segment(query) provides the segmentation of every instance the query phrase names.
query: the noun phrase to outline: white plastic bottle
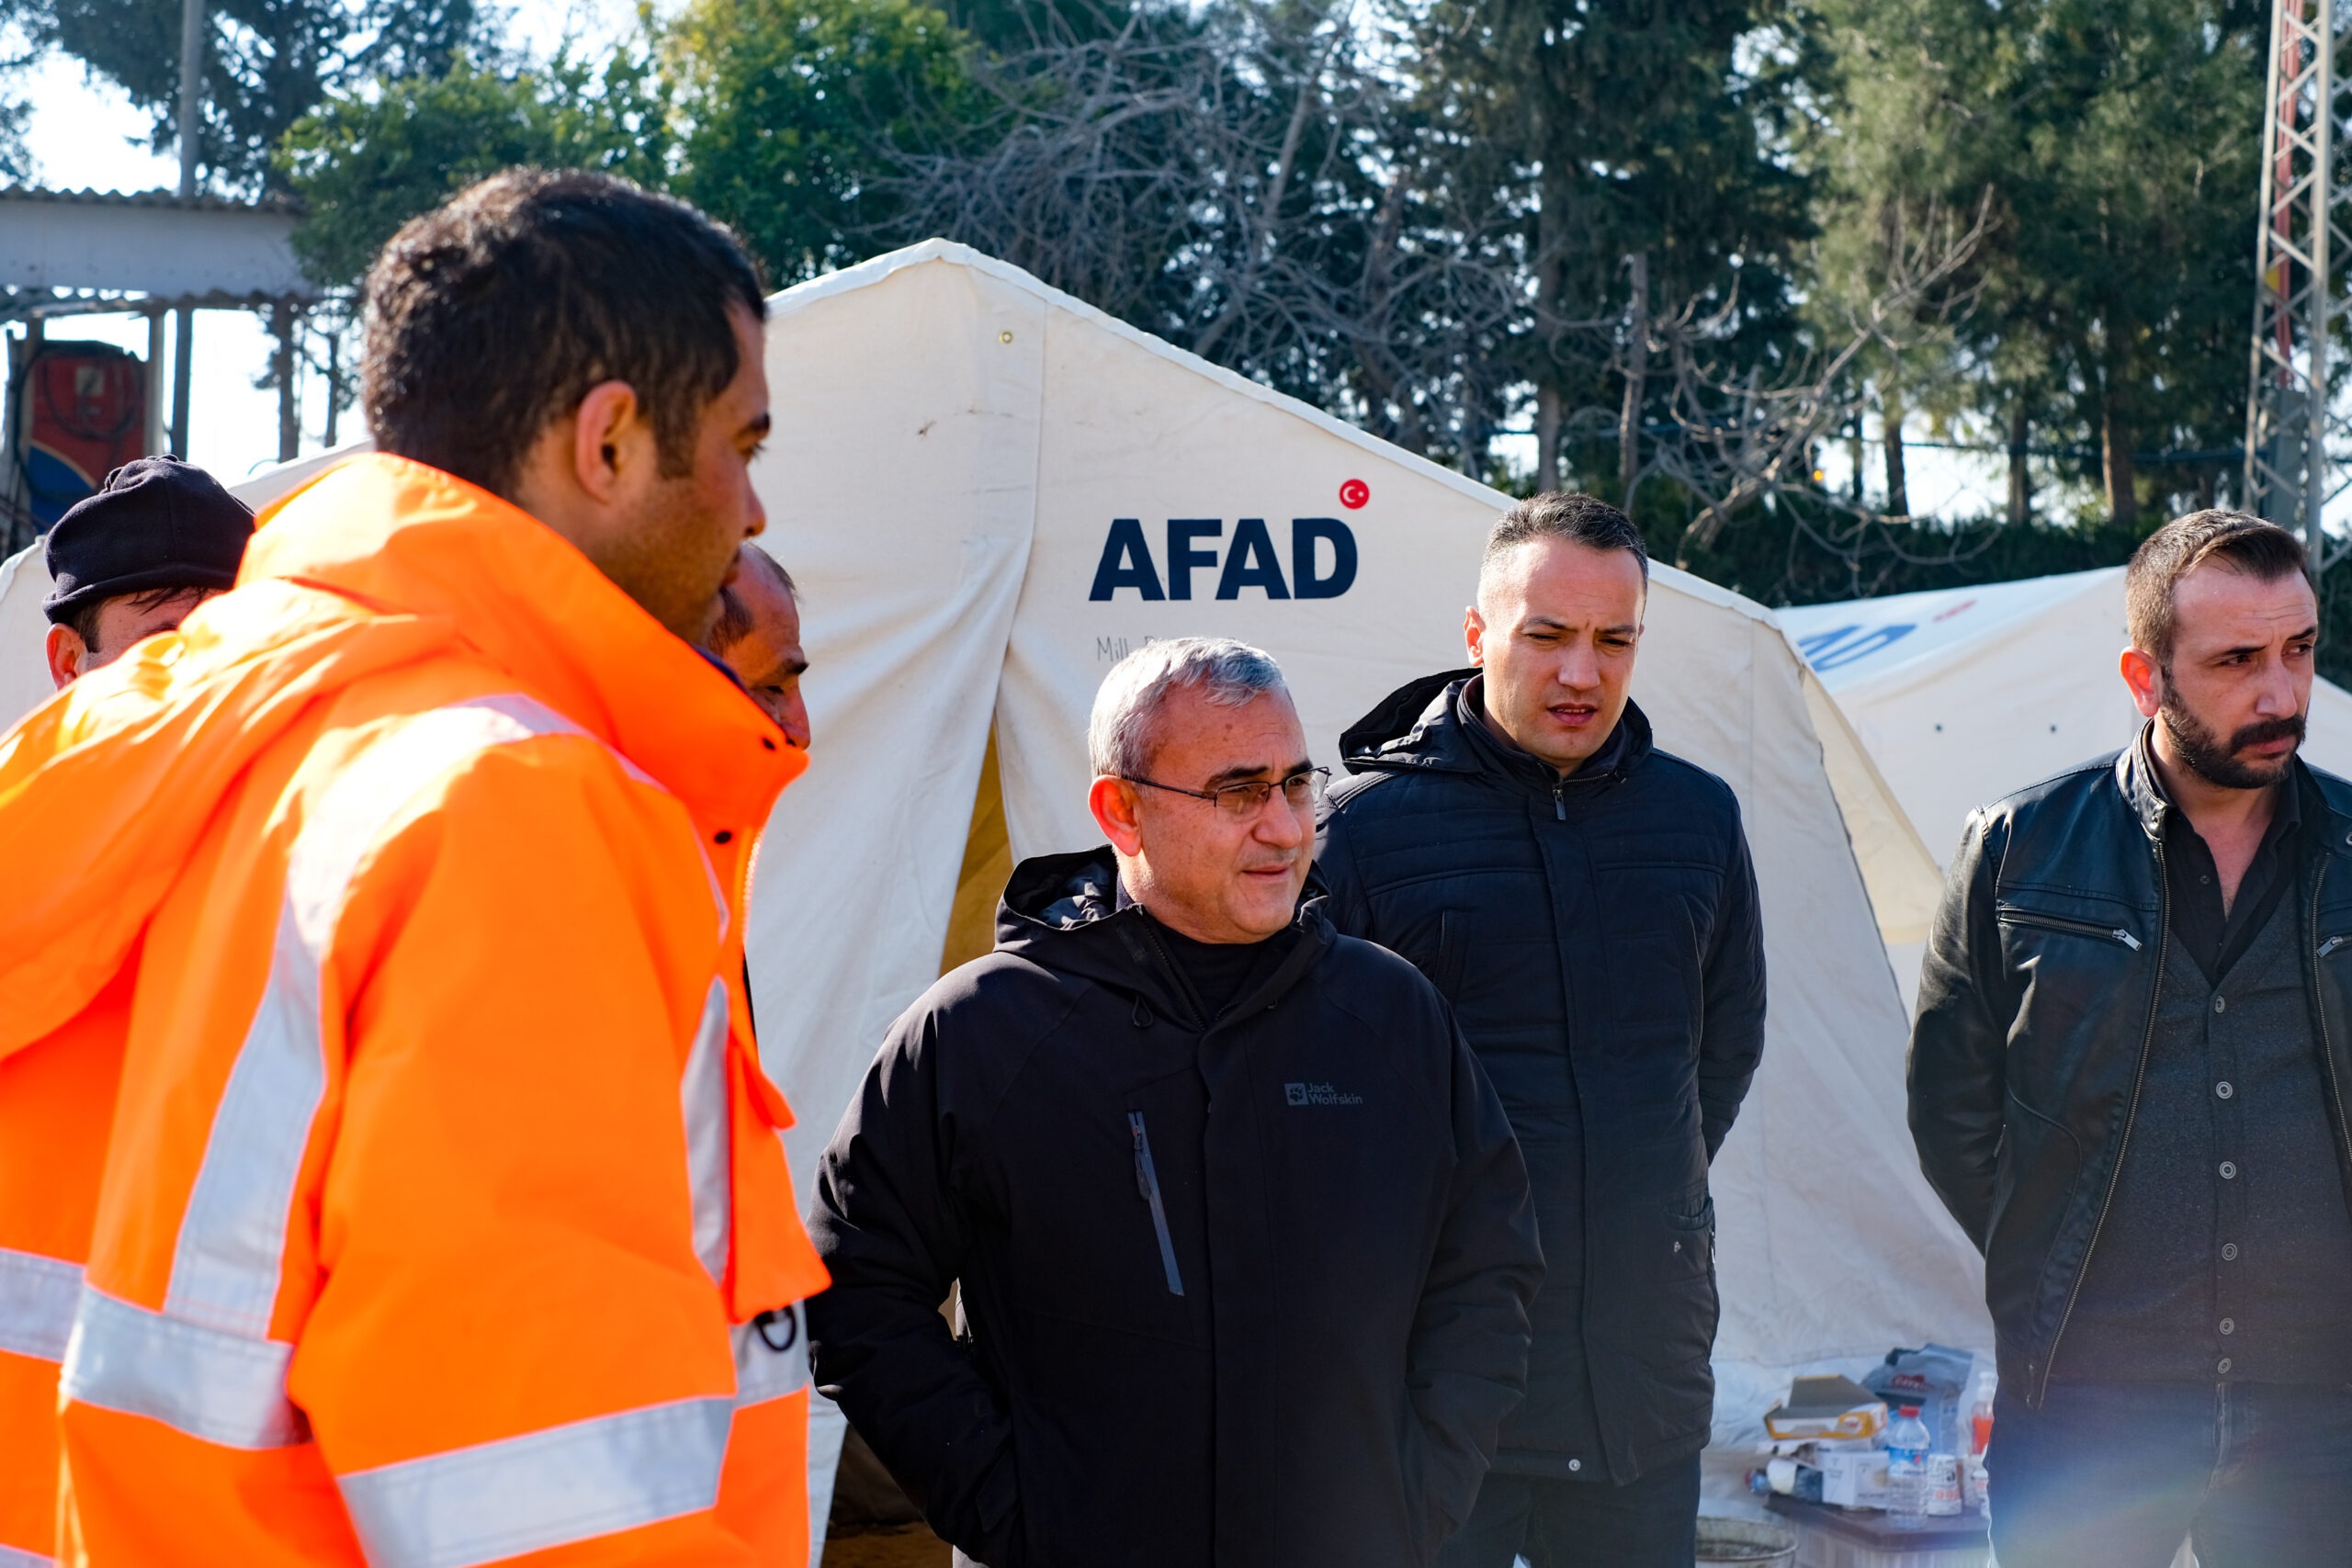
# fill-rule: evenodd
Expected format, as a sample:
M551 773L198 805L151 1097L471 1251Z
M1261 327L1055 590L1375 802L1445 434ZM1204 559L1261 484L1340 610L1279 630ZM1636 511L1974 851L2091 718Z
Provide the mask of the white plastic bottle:
M1904 1405L1887 1433L1887 1473L1889 1522L1897 1529L1916 1530L1924 1528L1928 1498L1929 1452L1932 1440L1917 1405Z
M1987 1448L1994 1421L1994 1407L1997 1386L1997 1372L1986 1368L1978 1373L1974 1401L1971 1413L1971 1430L1969 1434L1969 1452L1972 1457L1982 1458Z
M1969 1508L1989 1518L1989 1488L1985 1457L1994 1423L1995 1402L1997 1389L1997 1374L1992 1368L1980 1371L1976 1383L1975 1401L1971 1413L1970 1453L1964 1464L1965 1495Z

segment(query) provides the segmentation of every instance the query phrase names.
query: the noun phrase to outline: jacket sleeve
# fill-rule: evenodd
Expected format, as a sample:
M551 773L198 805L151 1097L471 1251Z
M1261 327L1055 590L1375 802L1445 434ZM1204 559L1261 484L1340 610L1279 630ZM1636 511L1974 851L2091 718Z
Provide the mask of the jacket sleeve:
M1724 892L1702 977L1704 1009L1696 1079L1706 1150L1711 1162L1727 1136L1754 1077L1763 1051L1766 1021L1766 964L1758 890L1749 849L1734 805L1734 852L1724 881Z
M939 1535L979 1562L1001 1568L1016 1562L1019 1514L1011 1421L972 1358L954 1338L940 1309L967 1262L967 1234L946 1182L951 1152L944 1144L937 1108L935 1017L919 1005L892 1030L819 1164L809 1228L834 1283L809 1303L811 1349L820 1389L835 1401Z
M735 1367L725 1299L698 1253L684 1071L706 1009L719 939L706 877L677 807L570 738L492 751L379 844L350 895L319 988L334 1062L322 1114L334 1118L315 1214L297 1221L289 1246L314 1247L319 1292L297 1335L286 1387L304 1413L370 1562L492 1562L560 1548L568 1566L752 1564L752 1545L721 1523L712 1507L734 1424Z
M1425 1543L1432 1548L1466 1518L1495 1453L1501 1422L1524 1395L1531 1334L1529 1312L1544 1270L1528 1179L1521 1151L1496 1092L1449 1018L1445 1026L1452 1036L1452 1111L1455 1164L1445 1219L1426 1276L1407 1356L1406 1384L1423 1439L1417 1453Z
M1371 930L1372 920L1363 886L1352 852L1351 829L1341 804L1341 809L1326 808L1318 823L1314 872L1329 894L1325 911L1340 933L1376 942L1380 938Z
M1907 1070L1908 1118L1923 1174L1981 1252L1989 1230L1996 1162L2005 1120L2007 1032L2015 1010L2002 969L1995 891L1996 857L1987 846L1988 823L1982 814L1972 814L1950 868L1924 956Z

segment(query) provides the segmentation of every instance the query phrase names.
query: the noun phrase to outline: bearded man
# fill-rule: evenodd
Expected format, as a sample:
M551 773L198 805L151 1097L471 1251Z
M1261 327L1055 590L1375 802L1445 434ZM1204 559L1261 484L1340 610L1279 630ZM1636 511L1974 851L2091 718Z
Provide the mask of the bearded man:
M2352 787L2300 761L2319 618L2303 546L2285 529L2245 514L2207 510L2169 524L2141 545L2127 571L2129 637L2120 671L2146 724L2132 746L1973 812L1954 859L1926 958L1909 1066L1909 1118L1927 1177L1984 1254L2001 1371L1991 1453L1995 1549L2005 1568L2163 1568L2187 1536L2205 1568L2283 1568L2340 1562L2352 1531L2352 1199L2343 1087L2352 1077Z

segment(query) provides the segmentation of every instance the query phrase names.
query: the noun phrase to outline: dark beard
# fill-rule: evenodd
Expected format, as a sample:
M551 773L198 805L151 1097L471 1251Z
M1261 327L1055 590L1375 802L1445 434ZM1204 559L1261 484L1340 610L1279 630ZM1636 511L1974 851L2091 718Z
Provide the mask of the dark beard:
M2169 690L2162 702L2158 717L2170 735L2181 762L2191 772L2211 784L2224 788L2255 789L2274 785L2288 775L2295 755L2291 751L2273 764L2243 761L2236 754L2247 746L2289 738L2300 744L2307 726L2301 714L2244 726L2225 742L2185 707L2177 705Z

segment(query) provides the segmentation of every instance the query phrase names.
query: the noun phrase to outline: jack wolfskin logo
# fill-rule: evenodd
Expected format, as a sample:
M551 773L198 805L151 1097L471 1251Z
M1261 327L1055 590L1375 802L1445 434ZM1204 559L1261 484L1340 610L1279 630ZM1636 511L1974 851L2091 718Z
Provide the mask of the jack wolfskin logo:
M1340 1091L1329 1083L1293 1083L1283 1085L1285 1104L1295 1107L1316 1106L1352 1106L1363 1103L1360 1095Z

